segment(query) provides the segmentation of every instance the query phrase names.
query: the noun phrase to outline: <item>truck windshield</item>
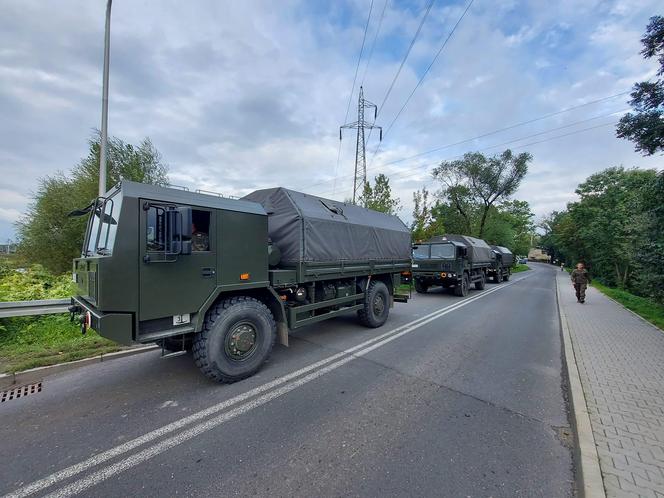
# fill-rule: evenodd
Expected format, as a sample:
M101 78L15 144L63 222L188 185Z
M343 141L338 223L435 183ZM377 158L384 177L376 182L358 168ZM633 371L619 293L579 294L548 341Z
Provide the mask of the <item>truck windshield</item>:
M413 260L414 259L427 259L430 257L429 254L429 250L430 246L427 244L422 244L424 245L419 245L413 248L412 253Z
M105 198L99 197L93 205L90 214L84 245L83 256L104 255L111 255L113 248L117 230L122 198L121 190L119 188Z
M448 243L443 244L431 244L431 259L454 259L455 255L455 245Z

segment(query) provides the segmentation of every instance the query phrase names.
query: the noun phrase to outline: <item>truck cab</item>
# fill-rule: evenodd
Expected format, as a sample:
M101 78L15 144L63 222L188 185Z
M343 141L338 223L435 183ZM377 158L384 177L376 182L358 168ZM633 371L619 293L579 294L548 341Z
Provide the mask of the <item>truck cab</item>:
M451 234L434 237L426 242L414 244L412 248L412 276L415 286L416 292L424 294L433 286L440 286L445 289L452 288L455 295L466 296L472 283L478 289L484 289L487 275L487 270L492 264L492 257L489 246L483 240L465 236Z

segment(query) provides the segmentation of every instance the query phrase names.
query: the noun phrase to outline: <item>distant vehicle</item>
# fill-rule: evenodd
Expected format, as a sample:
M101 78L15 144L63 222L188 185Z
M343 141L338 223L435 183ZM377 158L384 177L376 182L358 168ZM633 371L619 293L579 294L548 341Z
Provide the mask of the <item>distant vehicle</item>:
M519 265L520 264L526 264L528 263L528 259L524 257L523 257L518 260Z
M490 277L494 283L498 283L509 280L511 275L511 269L514 263L514 254L508 249L501 246L492 245L491 247L494 257L491 265L487 270L487 277Z
M440 286L453 289L455 295L465 297L468 293L472 283L476 289L485 289L487 273L494 260L494 256L489 245L483 240L467 236L450 234L442 236L437 236L424 243L413 245L413 256L412 272L416 293L426 293L431 286Z
M95 329L100 335L123 344L156 342L169 351L193 350L194 361L206 376L219 382L233 382L254 374L267 359L277 338L287 346L289 331L355 310L365 327L382 327L394 302L407 300L396 291L401 283L401 272L410 272L410 232L398 217L281 188L260 190L238 200L125 181L75 214L90 214L81 257L74 260L74 277L78 291L69 310L81 321L82 330Z

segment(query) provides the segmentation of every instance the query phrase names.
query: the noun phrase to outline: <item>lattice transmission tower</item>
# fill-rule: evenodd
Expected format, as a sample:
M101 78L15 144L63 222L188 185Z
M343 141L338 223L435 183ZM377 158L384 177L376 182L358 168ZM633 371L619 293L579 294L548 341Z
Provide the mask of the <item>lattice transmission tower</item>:
M353 204L359 198L364 188L366 181L366 152L365 129L370 129L377 128L380 132L380 139L382 142L382 127L375 125L373 121L368 123L365 119L365 109L374 108L374 122L377 116L377 106L364 98L363 89L360 85L358 104L358 118L356 122L348 123L340 127L339 136L342 140L342 129L357 129L357 137L355 163L355 169L353 189Z

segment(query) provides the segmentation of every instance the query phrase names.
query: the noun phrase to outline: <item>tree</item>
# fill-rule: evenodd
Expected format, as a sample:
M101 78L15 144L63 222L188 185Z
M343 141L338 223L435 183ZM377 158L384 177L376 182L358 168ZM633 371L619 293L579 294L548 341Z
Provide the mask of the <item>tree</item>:
M48 269L56 273L62 273L71 269L72 259L80 255L87 219L83 217L73 218L67 217L71 211L84 207L97 196L98 188L100 138L98 133L89 140L89 154L76 165L68 175L60 173L42 178L25 215L16 225L19 239L19 253L23 255L29 263L41 263ZM168 185L167 167L163 162L160 154L147 137L137 147L116 138L109 140L108 155L108 175L109 185L113 185L124 179L160 185Z
M443 232L443 227L439 220L434 220L432 216L432 208L429 203L429 192L424 186L422 190L418 190L413 193L413 201L414 205L413 212L413 220L411 227L412 237L413 241L424 241L437 234Z
M478 152L464 154L463 159L452 161L445 161L433 170L433 176L444 185L440 196L451 203L464 221L468 232L474 232L472 221L472 211L479 207L479 225L475 234L480 238L484 237L486 223L490 210L497 202L508 199L518 188L528 170L528 163L533 159L529 153L522 153L515 156L509 149L498 155L487 157Z
M636 83L632 92L630 104L635 112L627 114L621 118L617 126L616 133L618 137L627 139L635 143L635 150L645 155L652 155L659 151L664 151L664 80L660 77L664 76L664 18L660 16L655 16L650 18L645 34L641 41L644 47L640 53L647 59L656 57L660 66L656 74L661 78L653 82L648 81Z
M362 193L358 200L358 204L366 208L394 215L401 209L399 198L393 198L389 182L389 178L382 173L374 178L374 184L373 188L369 182L365 182Z

